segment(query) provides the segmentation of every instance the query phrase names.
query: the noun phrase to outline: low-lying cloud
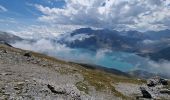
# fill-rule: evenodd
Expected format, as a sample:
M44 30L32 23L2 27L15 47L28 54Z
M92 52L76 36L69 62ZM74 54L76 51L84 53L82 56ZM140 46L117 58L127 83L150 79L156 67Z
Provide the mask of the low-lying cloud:
M106 49L100 49L96 52L95 53L88 50L83 50L76 48L70 48L68 47L64 44L57 43L52 41L48 39L40 39L35 42L31 42L25 41L21 42L17 42L11 45L15 46L13 47L21 48L26 50L30 50L42 53L64 60L69 61L73 61L77 62L95 64L107 67L111 67L116 68L120 70L126 71L131 70L135 70L140 69L148 71L154 73L160 73L166 75L170 77L170 72L169 74L170 66L170 62L168 61L164 61L156 62L151 60L147 58L143 58L138 56L134 54L132 54L117 52L114 53L113 51ZM120 64L123 63L122 65ZM126 69L121 69L124 68Z
M149 69L153 72L158 73L162 73L160 74L166 75L170 77L170 71L169 73L170 69L170 61L163 60L159 62L152 61L148 61L148 63L150 66L150 68Z
M64 45L58 44L60 43L55 43L55 44L51 41L47 39L41 39L39 40L38 40L35 42L21 41L23 42L17 42L11 45L15 46L13 47L21 48L27 50L32 50L38 52L44 53L49 55L52 56L57 56L57 53L61 53L60 52L64 54L69 53L72 49L69 48Z

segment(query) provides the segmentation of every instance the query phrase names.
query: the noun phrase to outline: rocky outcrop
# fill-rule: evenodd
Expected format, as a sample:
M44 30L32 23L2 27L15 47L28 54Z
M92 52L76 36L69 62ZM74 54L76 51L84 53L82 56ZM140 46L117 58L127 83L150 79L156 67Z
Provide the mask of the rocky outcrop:
M149 97L154 99L169 98L170 98L169 91L170 91L168 87L168 80L161 78L157 76L155 77L154 77L150 79L147 80L147 85L144 87L140 87L140 89L143 95L143 98L147 98Z
M4 41L1 41L0 39L0 43L1 45L5 45L11 47L13 46L8 43Z
M131 97L136 96L136 99L139 100L151 100L149 99L153 100L151 99L160 100L170 100L170 91L169 87L168 80L158 77L154 77L152 78L147 80L147 82L143 84L139 85L140 84L123 83L119 83L115 86L117 91L121 92L122 93L127 96Z
M66 94L66 91L60 91L62 90L58 91L60 90L54 90L56 89L52 86L48 84L47 86L51 91L52 93L59 94Z
M27 57L31 57L31 53L29 52L27 52L23 54L25 55L23 56Z
M143 87L140 87L140 91L141 91L143 99L144 98L152 98L151 94Z

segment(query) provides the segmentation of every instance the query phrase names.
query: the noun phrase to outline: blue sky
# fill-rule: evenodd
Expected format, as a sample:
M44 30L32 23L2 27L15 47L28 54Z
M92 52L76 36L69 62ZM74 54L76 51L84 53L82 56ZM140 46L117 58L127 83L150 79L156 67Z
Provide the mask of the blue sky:
M33 5L36 4L38 4L51 7L52 9L52 7L56 7L61 8L63 5L64 7L64 1L62 0L56 0L54 3L54 0L53 0L52 4L49 0L49 3L48 0L0 0L0 5L4 6L8 11L9 12L3 13L2 12L0 16L2 17L6 17L21 18L37 18L37 16L41 14Z
M2 6L8 11L0 11L0 19L1 21L0 26L0 30L6 30L10 28L11 29L15 29L16 31L16 27L15 26L17 22L17 25L22 25L20 26L25 25L36 24L38 23L37 20L38 17L41 16L42 13L35 8L34 5L37 4L47 6L53 8L51 7L55 7L60 8L64 6L65 2L62 0L55 0L55 3L54 0L52 0L53 2L46 0L0 0L0 6ZM2 10L1 8L0 10Z
M0 30L5 31L12 32L19 35L28 36L32 36L36 37L37 36L54 35L56 36L66 31L74 30L74 29L82 27L105 28L117 30L132 30L145 31L152 30L157 31L166 29L170 28L170 0L0 0Z

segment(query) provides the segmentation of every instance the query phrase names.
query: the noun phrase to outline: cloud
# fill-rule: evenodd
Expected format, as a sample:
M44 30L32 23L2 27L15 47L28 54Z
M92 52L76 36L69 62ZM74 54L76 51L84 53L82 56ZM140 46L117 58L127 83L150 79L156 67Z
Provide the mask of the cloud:
M143 40L142 43L145 44L153 44L157 42L157 41L146 39L147 40Z
M169 74L170 66L170 62L168 61L163 60L159 62L157 62L153 61L148 58L144 58L136 55L135 54L119 52L114 52L108 49L99 49L98 51L94 52L88 50L84 50L77 48L70 48L65 45L66 44L61 44L53 41L49 39L40 39L34 42L22 41L20 41L13 44L12 45L12 46L23 49L28 50L30 50L46 54L50 56L51 56L68 61L72 61L82 63L87 63L99 65L107 67L115 68L121 70L126 71L138 69L145 70L154 73L160 73L166 75L170 77L170 72ZM46 47L47 45L48 47L48 48Z
M170 62L165 60L159 62L149 61L148 60L148 64L151 66L147 68L154 73L155 72L156 73L160 73L164 75L166 75L170 77L170 72L169 74L170 66Z
M108 49L99 49L96 53L96 59L100 59L105 57L107 53L111 53L112 51Z
M64 40L66 42L76 42L76 40L81 41L82 41L88 38L93 37L93 35L82 34L78 34L73 36L70 35L72 34L64 34L59 37L57 38L60 40Z
M30 50L43 53L47 54L51 56L57 56L55 55L62 53L63 55L63 52L66 54L70 52L72 49L69 48L64 45L58 43L54 43L50 40L46 39L40 39L34 42L22 41L17 42L11 45L15 46L13 47L21 48L26 50ZM44 46L48 46L48 48L46 47Z
M4 19L0 19L0 23L13 23L14 24L18 22L13 18L9 17L8 17Z
M0 5L0 12L4 12L8 11L4 6Z
M62 34L64 34L72 31L81 27L79 26L73 25L75 26L69 25L61 25L47 24L39 23L41 24L29 25L30 26L24 25L17 25L16 28L17 30L16 31L12 30L8 30L8 32L12 33L23 38L28 39L33 39L37 40L41 38L56 38L60 36Z
M169 20L170 14L170 8L169 4L170 4L169 0L65 0L66 4L63 8L54 8L46 7L42 5L38 5L36 4L35 6L43 15L38 18L39 20L44 22L58 24L77 25L90 26L100 28L122 29L126 29L147 30L158 30L162 29L169 28L170 18Z
M93 56L88 53L84 52L84 53L80 55L78 49L73 49L68 47L64 44L62 44L52 41L48 39L40 39L34 42L22 41L17 42L13 44L12 45L12 46L26 50L29 50L42 53L46 54L50 56L56 57L56 58L65 60L66 61L76 61L86 63L92 63L94 59L91 57ZM48 48L46 47L47 45L48 47Z

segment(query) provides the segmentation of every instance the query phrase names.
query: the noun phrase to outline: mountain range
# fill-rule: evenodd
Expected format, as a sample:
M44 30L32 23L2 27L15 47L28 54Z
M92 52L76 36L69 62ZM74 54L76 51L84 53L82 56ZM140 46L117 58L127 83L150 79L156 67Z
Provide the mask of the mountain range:
M94 51L96 52L100 49L107 49L113 51L121 51L130 53L134 53L142 57L150 57L151 60L158 61L163 59L166 60L170 60L170 30L154 31L143 32L133 31L120 31L104 29L81 28L80 28L69 33L60 36L49 40L54 43L58 43L66 45L67 47L74 48L81 48ZM0 31L0 39L1 43L10 44L19 41L19 42L24 40L18 36L5 32ZM36 40L32 41L33 40L26 40L32 43L36 42Z
M155 52L167 47L170 45L170 30L158 31L160 32L153 31L147 32L129 31L122 31L110 30L106 29L96 30L89 28L80 28L82 29L78 29L70 33L71 34L61 36L60 40L58 40L56 41L62 43L72 48L83 48L93 50L95 51L99 49L108 49L118 51L132 52L141 53L146 53Z

